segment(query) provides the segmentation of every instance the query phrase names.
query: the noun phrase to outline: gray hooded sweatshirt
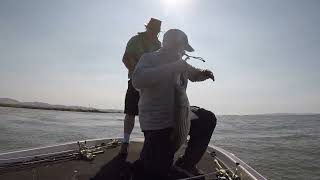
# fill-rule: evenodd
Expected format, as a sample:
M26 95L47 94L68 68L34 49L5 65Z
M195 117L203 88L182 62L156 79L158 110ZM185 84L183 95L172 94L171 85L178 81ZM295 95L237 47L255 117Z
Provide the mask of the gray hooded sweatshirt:
M132 78L133 86L140 92L139 109L139 120L142 131L147 130L156 130L174 127L174 103L175 88L179 80L178 80L181 74L185 77L192 81L202 81L208 79L201 70L193 67L184 61L174 52L168 49L161 48L160 50L153 52L144 54L140 59L134 70Z

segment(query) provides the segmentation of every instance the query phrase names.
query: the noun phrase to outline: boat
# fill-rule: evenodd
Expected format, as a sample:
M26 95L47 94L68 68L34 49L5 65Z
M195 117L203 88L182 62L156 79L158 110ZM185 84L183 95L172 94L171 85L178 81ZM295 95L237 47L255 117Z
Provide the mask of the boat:
M81 180L96 179L97 175L101 174L112 161L117 157L122 140L121 138L106 138L102 139L95 139L66 143L43 147L10 152L0 154L0 180L38 180L42 179L47 180ZM198 166L204 173L198 176L178 175L176 179L186 180L189 179L224 180L265 180L266 178L233 154L219 147L209 145ZM143 143L143 138L132 138L128 154L125 161L132 163L138 159ZM175 159L182 155L187 145L183 145L175 155ZM104 179L112 179L111 176Z

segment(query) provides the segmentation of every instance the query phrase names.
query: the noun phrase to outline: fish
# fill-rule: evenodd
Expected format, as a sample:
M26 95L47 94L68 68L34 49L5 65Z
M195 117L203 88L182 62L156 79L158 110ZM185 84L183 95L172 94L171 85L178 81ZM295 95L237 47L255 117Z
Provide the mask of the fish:
M174 115L174 127L173 131L172 140L174 152L176 152L187 140L188 135L190 130L191 121L189 117L190 117L190 106L186 91L187 86L188 82L188 79L185 73L183 74L178 74L175 89L174 110L175 114Z

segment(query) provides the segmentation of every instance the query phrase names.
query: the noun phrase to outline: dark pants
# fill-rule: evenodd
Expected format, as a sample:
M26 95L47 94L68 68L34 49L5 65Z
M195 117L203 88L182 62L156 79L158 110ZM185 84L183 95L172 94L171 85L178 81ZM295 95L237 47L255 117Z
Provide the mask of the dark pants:
M140 169L133 179L135 180L138 179L145 179L164 180L168 178L168 173L171 166L173 162L174 154L173 148L170 142L170 136L173 130L174 129L168 128L170 129L165 129L148 131L144 131L144 135L145 139L142 151L140 155L140 159L134 163ZM185 153L182 158L183 158L183 163L191 167L195 165L199 162L206 150L216 125L216 119L215 115L211 112L201 108L196 109L192 108L192 111L200 118L191 121L191 125L189 134L190 138Z
M144 131L143 132L145 138L143 148L140 155L140 159L143 171L143 175L140 179L164 180L168 178L168 173L173 162L174 154L172 146L170 142L170 137L172 133L173 129L168 127L167 129Z
M196 108L192 107L191 110L197 115L199 119L191 120L191 125L189 135L190 137L185 153L182 158L185 165L189 166L191 167L196 165L201 159L206 150L211 138L213 132L216 126L216 122L217 120L214 114L210 111L206 110L202 108Z

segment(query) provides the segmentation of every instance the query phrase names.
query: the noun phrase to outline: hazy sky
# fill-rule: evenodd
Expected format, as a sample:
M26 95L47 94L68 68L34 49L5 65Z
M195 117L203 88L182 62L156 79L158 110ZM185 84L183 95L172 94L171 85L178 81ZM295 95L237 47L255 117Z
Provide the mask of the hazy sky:
M0 0L0 97L14 98L21 101L38 101L56 104L89 106L100 108L113 108L122 109L124 105L124 98L127 86L127 71L121 60L127 41L138 32L144 31L144 25L152 16L163 21L163 31L173 28L178 28L186 32L190 43L196 51L191 55L200 56L207 60L204 64L195 60L188 61L196 67L212 69L216 78L216 82L208 81L189 84L188 93L191 104L201 106L220 114L297 113L320 112L320 0L241 0L237 1L191 0L129 0L125 1L91 0Z

